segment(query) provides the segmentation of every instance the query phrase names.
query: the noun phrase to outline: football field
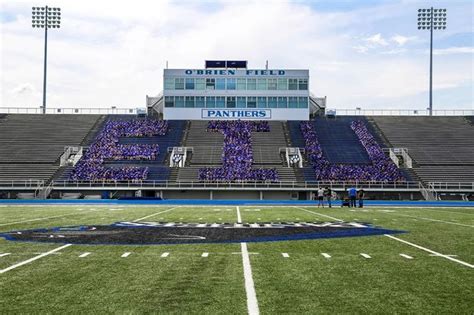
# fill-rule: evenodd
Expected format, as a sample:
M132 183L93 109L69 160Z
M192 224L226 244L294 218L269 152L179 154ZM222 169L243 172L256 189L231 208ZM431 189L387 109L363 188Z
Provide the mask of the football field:
M0 237L0 313L72 313L95 314L103 313L248 314L421 313L474 314L474 208L410 208L406 207L326 208L291 206L181 206L79 205L0 205L0 233L58 227L81 226L104 226L119 222L145 223L150 222L213 224L233 223L251 224L327 222L347 222L368 224L386 229L406 232L399 234L262 242L144 245L92 245L63 242L12 241Z

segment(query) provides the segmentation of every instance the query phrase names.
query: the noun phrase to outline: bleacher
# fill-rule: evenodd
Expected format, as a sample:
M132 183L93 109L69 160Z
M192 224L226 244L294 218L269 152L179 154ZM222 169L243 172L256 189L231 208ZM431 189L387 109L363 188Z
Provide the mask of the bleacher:
M431 117L375 116L373 120L393 147L407 148L410 155L416 163L414 171L423 182L437 181L474 181L474 127L470 122L470 117L443 117L437 116Z
M363 120L359 117L343 116L339 116L334 118L317 117L314 122L315 130L318 136L318 139L322 147L324 156L331 163L360 164L364 164L371 163L365 149L361 144L356 135L350 127L350 123L355 120Z
M63 152L65 146L74 145L80 145L91 129L101 116L99 115L35 115L21 114L3 115L0 122L0 180L26 180L30 179L47 180L59 169L58 159Z
M192 147L194 150L191 158L187 166L178 170L177 181L197 181L199 169L205 167L222 167L222 149L224 141L224 136L219 132L206 132L208 121L190 121L187 133L187 137L183 146ZM270 128L270 132L256 132L252 133L252 148L254 161L253 168L276 168L281 181L296 181L296 176L294 170L283 165L278 148L287 146L283 128L282 122L269 122Z

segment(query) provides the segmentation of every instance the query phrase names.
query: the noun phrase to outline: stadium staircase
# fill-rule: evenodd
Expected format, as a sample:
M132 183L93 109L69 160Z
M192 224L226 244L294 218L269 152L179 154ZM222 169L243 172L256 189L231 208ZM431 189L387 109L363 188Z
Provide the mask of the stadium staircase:
M187 137L183 146L192 147L194 151L188 165L186 167L178 169L177 181L197 181L199 169L205 167L221 167L222 163L222 150L224 138L220 132L206 132L208 121L190 121L187 133ZM262 133L252 133L252 147L254 159L253 167L258 168L276 168L281 181L296 181L296 177L293 169L285 167L279 153L279 148L287 146L284 130L281 122L269 122L270 126L270 132Z
M80 145L101 116L97 115L43 115L13 114L2 116L0 124L0 180L6 181L19 180L40 180L49 181L59 168L58 158L63 152L65 146Z
M413 171L424 183L437 182L474 182L474 127L470 122L472 117L438 116L432 117L374 116L373 119L375 123L389 141L394 146L407 148L410 155L416 163Z

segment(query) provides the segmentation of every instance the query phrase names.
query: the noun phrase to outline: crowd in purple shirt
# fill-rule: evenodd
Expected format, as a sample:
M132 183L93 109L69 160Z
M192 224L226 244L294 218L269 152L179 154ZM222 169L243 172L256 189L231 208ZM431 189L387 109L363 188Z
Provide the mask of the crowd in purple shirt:
M354 164L331 164L324 156L312 122L306 121L299 124L305 141L305 147L308 158L315 172L317 180L331 181L335 180L340 181L399 181L404 181L405 179L395 164L385 154L365 125L362 121L351 121L351 127L366 150L372 163L366 165Z
M220 132L224 134L224 142L222 158L222 162L223 166L219 168L203 168L199 170L199 180L208 181L278 181L279 177L275 169L252 169L253 155L251 137L251 132L269 132L270 128L267 122L242 121L239 120L235 121L209 121L207 131L210 132Z
M113 181L128 180L137 181L147 179L148 168L136 167L105 167L104 162L112 160L155 160L159 152L159 146L156 144L129 144L125 145L119 144L120 137L147 137L155 135L165 135L168 127L167 121L149 119L136 119L132 120L110 120L106 122L102 130L81 159L76 165L70 176L70 180L108 180Z

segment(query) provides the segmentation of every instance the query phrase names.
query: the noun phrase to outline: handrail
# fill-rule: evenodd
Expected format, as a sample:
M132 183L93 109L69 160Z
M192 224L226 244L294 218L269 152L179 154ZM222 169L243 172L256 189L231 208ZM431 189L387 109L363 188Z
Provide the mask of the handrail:
M406 109L407 110L399 109L347 109L343 109L331 108L327 110L335 110L337 115L342 116L407 116L430 116L430 110ZM433 116L474 116L474 110L470 109L455 109L453 110L435 110L431 112ZM356 106L359 108L364 106Z
M116 106L106 107L95 107L85 108L78 106L76 107L64 107L46 108L46 114L90 114L113 115L135 115L142 111L146 111L146 108L121 108ZM42 108L38 107L0 107L0 114L42 114Z
M57 180L51 182L52 189L71 188L129 188L133 189L140 188L170 188L183 189L187 188L200 189L215 189L236 188L257 189L261 188L280 189L295 189L310 190L322 187L328 187L339 190L348 188L353 186L357 188L372 189L389 189L412 190L421 190L427 187L435 191L454 191L465 190L474 191L474 182L430 182L425 186L420 182L411 181L399 182L355 181L313 181L299 182L291 181L269 182L246 181L238 182L215 182L193 181L155 181L151 180L139 181L81 181ZM41 180L0 180L0 187L4 188L15 188L36 189L45 185L45 181Z

